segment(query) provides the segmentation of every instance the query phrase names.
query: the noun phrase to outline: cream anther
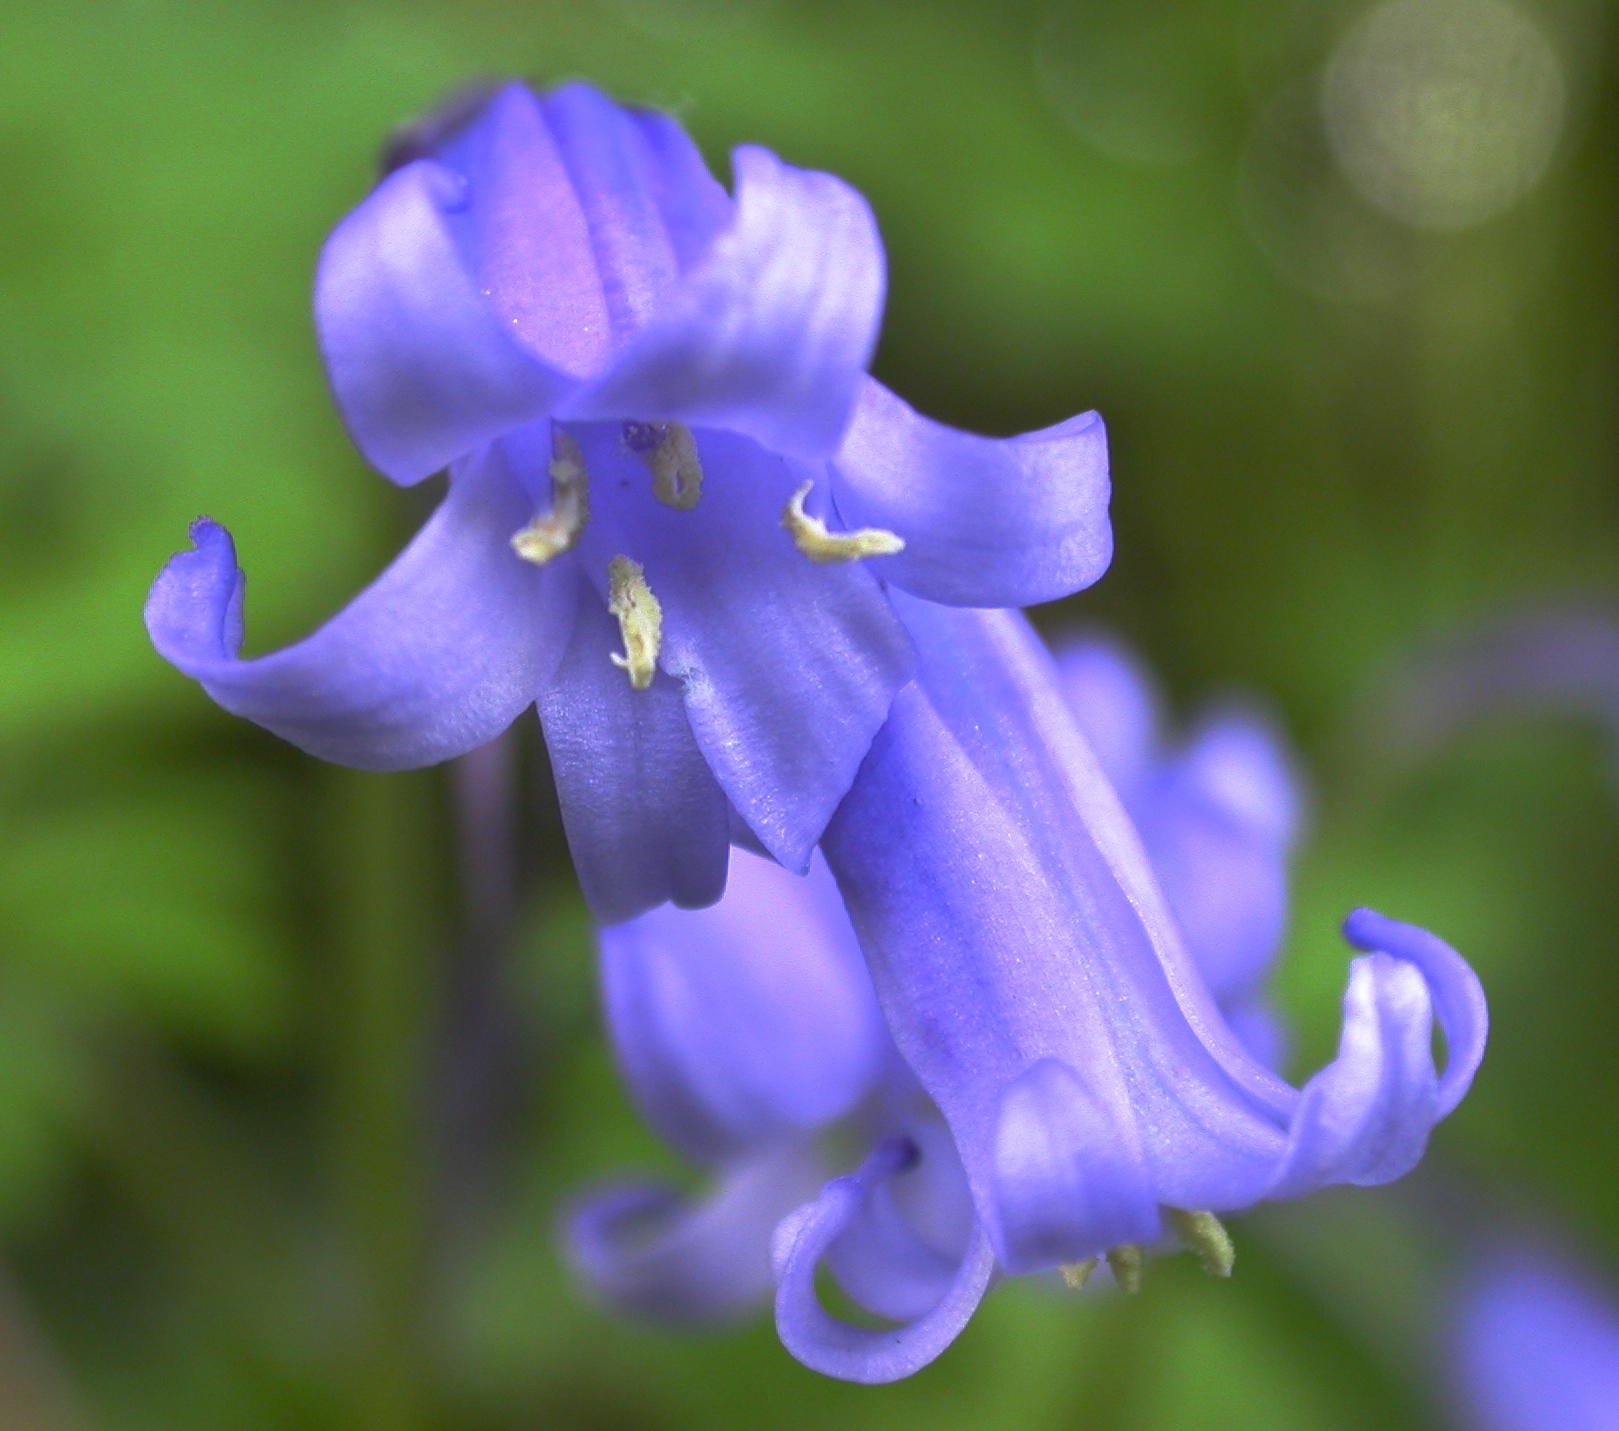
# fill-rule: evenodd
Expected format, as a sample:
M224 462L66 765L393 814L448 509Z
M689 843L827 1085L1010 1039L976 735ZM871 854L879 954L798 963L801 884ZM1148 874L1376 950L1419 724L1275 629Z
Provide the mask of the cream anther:
M1133 1244L1123 1244L1110 1250L1106 1255L1108 1264L1118 1288L1128 1294L1138 1293L1142 1285L1143 1257L1141 1248Z
M658 501L676 510L691 510L699 503L704 473L691 430L682 424L626 423L625 443L648 467L652 476L654 494Z
M1211 1211L1188 1211L1166 1208L1170 1222L1183 1245L1197 1256L1204 1270L1212 1276L1230 1277L1234 1265L1235 1251L1228 1231Z
M588 476L578 445L567 434L556 430L553 439L553 456L548 469L552 485L552 504L549 512L535 519L511 537L511 546L520 557L537 565L544 565L573 547L589 519Z
M1093 1257L1082 1261L1060 1265L1058 1270L1066 1287L1075 1292L1082 1290L1097 1266L1097 1259Z
M627 672L633 690L647 690L653 682L661 641L662 614L661 605L645 580L644 569L640 564L624 556L614 556L608 566L609 592L608 611L617 618L625 648L625 654L609 653L613 663Z
M820 564L844 562L875 556L894 555L904 550L905 542L891 531L875 528L863 528L850 532L830 533L823 521L804 512L804 501L814 484L806 481L792 495L783 514L781 525L790 533L799 551L813 562Z

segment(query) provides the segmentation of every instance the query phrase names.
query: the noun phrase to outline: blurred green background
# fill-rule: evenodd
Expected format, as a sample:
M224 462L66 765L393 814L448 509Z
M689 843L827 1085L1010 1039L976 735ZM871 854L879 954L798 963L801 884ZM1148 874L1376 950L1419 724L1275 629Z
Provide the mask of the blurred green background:
M1496 1032L1473 1096L1435 1138L1435 1166L1482 1204L1529 1208L1590 1256L1619 1266L1619 823L1600 729L1576 720L1497 725L1396 769L1375 732L1377 683L1414 642L1529 599L1619 590L1615 26L1599 0L1474 0L1473 22L1522 63L1425 154L1379 158L1377 133L1323 128L1322 75L1365 8L1332 0L690 0L13 0L0 11L0 1391L0 1428L680 1428L689 1427L1346 1428L1444 1425L1428 1358L1449 1197L1348 1193L1238 1221L1239 1271L1227 1285L1165 1261L1134 1301L1002 1287L943 1360L903 1386L867 1390L820 1380L787 1358L766 1322L686 1338L611 1321L572 1287L553 1235L567 1197L626 1167L668 1165L625 1103L600 1040L589 940L530 723L504 755L523 774L520 946L505 959L463 921L447 773L379 779L328 769L218 710L149 651L139 619L145 588L200 511L231 526L252 579L248 643L260 651L307 631L373 574L425 508L364 468L327 400L307 314L312 265L326 232L366 191L382 136L472 77L579 77L681 113L720 173L744 140L849 178L877 210L892 276L878 374L932 416L1003 434L1099 407L1111 429L1118 557L1099 587L1039 620L1103 619L1138 644L1181 711L1230 686L1273 701L1311 769L1315 811L1279 993L1298 1031L1296 1074L1331 1056L1346 960L1336 921L1358 902L1434 927L1475 961L1491 993ZM454 1080L469 1039L490 1058L485 1076Z

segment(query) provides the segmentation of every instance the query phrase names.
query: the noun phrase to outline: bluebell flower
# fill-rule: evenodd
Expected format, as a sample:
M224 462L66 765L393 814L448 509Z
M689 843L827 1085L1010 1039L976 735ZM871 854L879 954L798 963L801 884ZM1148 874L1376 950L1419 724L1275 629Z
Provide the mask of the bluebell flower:
M699 907L720 895L732 829L800 873L912 668L912 650L881 583L936 601L972 606L1020 605L1060 597L1097 579L1111 556L1105 435L1094 413L1006 441L974 437L928 421L866 375L885 293L883 250L867 204L838 178L791 167L759 147L736 150L729 196L673 118L616 106L582 83L537 96L516 83L423 126L395 151L399 164L329 237L315 277L315 326L336 402L360 452L393 482L410 485L448 467L448 495L393 567L324 628L290 649L242 661L243 581L227 531L204 519L155 583L145 613L156 649L223 705L328 760L381 771L432 764L481 744L538 704L580 881L598 919L613 923L668 900Z
M1229 1028L1179 936L1132 825L1075 722L1052 659L1017 613L957 610L894 596L919 652L918 679L903 690L822 842L864 949L891 1036L951 1131L971 1192L976 1220L948 1287L932 1308L890 1329L854 1328L829 1317L815 1297L816 1265L909 1162L904 1143L881 1144L855 1176L836 1180L777 1230L777 1326L785 1344L805 1364L852 1381L891 1381L938 1355L966 1322L997 1268L1011 1275L1065 1267L1076 1281L1104 1254L1122 1284L1137 1280L1142 1249L1173 1232L1216 1271L1230 1271L1230 1245L1216 1215L1337 1183L1372 1185L1403 1176L1422 1156L1431 1127L1459 1103L1482 1056L1487 1021L1481 986L1462 958L1431 934L1362 909L1346 920L1345 937L1364 954L1352 962L1339 1056L1298 1091L1255 1060ZM1441 1075L1430 1048L1436 1015L1449 1052ZM904 811L904 838L896 838L893 811Z
M878 1315L907 1320L933 1307L951 1282L972 1228L971 1198L948 1130L903 1064L887 1035L852 926L825 863L817 854L806 878L737 849L724 898L702 911L660 908L599 932L604 1006L614 1054L638 1108L667 1143L708 1174L708 1188L690 1197L659 1183L633 1182L607 1187L578 1202L563 1231L571 1263L596 1296L619 1310L656 1320L691 1324L731 1318L767 1303L772 1289L771 1234L789 1213L813 1200L837 1162L898 1151L913 1175L884 1183L828 1252L828 1268L852 1298Z
M1392 752L1408 762L1427 754L1466 730L1496 717L1546 715L1579 715L1602 724L1619 757L1619 620L1612 611L1589 605L1547 604L1504 613L1426 644L1397 674L1385 694L1383 721L1370 723L1380 743L1380 756Z
M1478 1431L1612 1431L1619 1423L1619 1299L1557 1254L1528 1245L1502 1246L1480 1258L1461 1288L1452 1319L1449 1350L1454 1391L1468 1425Z
M638 1108L666 1142L711 1174L713 1190L690 1200L661 1185L639 1183L609 1188L583 1201L570 1216L565 1238L575 1267L600 1298L623 1310L665 1320L704 1321L732 1316L766 1302L771 1291L770 1239L777 1222L817 1192L828 1173L816 1136L857 1109L897 1061L882 1023L861 953L831 877L818 855L802 879L759 857L737 849L724 898L696 912L663 907L599 932L603 1001L614 1054Z
M1298 835L1303 799L1293 760L1277 728L1255 709L1231 705L1210 710L1179 743L1164 740L1159 699L1143 670L1117 643L1093 633L1059 643L1055 654L1065 693L1088 743L1142 838L1150 865L1189 953L1229 1025L1256 1058L1277 1069L1286 1043L1279 1022L1266 1004L1263 985L1281 949L1287 921L1289 860Z

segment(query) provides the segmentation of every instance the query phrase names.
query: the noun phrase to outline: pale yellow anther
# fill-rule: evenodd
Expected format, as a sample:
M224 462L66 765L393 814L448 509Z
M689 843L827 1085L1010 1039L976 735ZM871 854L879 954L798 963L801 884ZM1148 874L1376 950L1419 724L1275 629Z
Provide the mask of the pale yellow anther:
M627 672L633 690L646 690L652 685L661 644L662 613L661 605L646 582L643 566L627 557L616 556L609 562L609 611L618 621L625 650L625 654L609 653L613 663Z
M814 484L806 481L793 494L783 514L781 525L790 533L799 551L813 562L823 564L844 562L875 556L894 555L904 550L905 542L893 532L877 528L862 528L851 532L831 533L821 519L811 516L804 511L804 501Z
M1058 1270L1064 1283L1069 1290L1077 1292L1083 1289L1097 1266L1097 1259L1093 1257L1082 1261L1060 1265Z
M1186 1211L1166 1207L1169 1219L1181 1243L1197 1256L1204 1270L1212 1276L1230 1277L1234 1265L1235 1251L1230 1235L1216 1216L1209 1211Z
M552 504L549 513L538 516L511 537L511 546L522 559L541 566L572 548L589 520L588 475L578 446L567 434L557 431L553 439L553 457L548 468L552 486Z
M682 424L658 424L651 428L657 437L650 447L635 446L637 453L650 469L655 497L665 505L678 510L691 510L699 503L704 473L691 430Z
M1128 1294L1138 1293L1142 1285L1143 1265L1143 1255L1140 1247L1133 1244L1123 1244L1110 1250L1105 1256L1118 1288Z

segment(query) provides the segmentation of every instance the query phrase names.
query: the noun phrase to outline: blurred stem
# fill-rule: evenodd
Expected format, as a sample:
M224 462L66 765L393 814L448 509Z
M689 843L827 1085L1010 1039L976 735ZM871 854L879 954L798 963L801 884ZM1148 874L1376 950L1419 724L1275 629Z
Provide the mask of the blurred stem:
M186 1292L197 1301L211 1336L262 1352L278 1345L278 1323L288 1305L305 1295L296 1243L283 1216L267 1194L260 1169L228 1120L158 1047L137 1031L125 1028L107 1036L101 1048L105 1097L92 1127L99 1152L143 1221L156 1237Z
M82 1431L86 1423L71 1399L67 1381L44 1336L8 1272L0 1266L0 1426L9 1431Z
M436 886L434 780L426 773L385 775L334 771L337 793L333 870L337 880L339 976L335 1013L334 1104L336 1172L358 1281L358 1344L351 1360L353 1405L348 1423L358 1431L416 1431L427 1424L432 1385L433 1320L429 1258L426 1062L431 1046Z
M453 762L452 775L462 917L460 937L445 980L446 1011L438 1103L439 1203L444 1229L452 1243L483 1220L479 1217L512 1088L520 1082L514 1075L521 1050L506 977L519 893L516 818L517 755L515 731L510 731Z

